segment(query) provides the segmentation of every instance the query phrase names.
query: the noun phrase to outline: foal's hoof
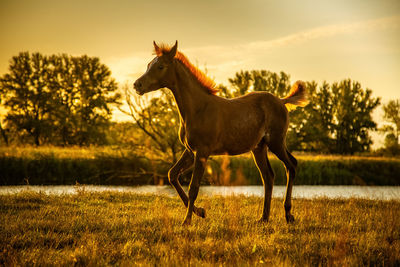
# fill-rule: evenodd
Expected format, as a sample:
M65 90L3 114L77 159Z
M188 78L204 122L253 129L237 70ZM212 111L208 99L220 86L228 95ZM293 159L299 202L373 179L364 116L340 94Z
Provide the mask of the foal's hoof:
M187 219L187 218L182 222L182 226L187 226L191 225L191 219Z
M268 219L266 218L261 217L261 218L257 220L258 225L259 224L263 224L268 223Z
M286 219L287 223L292 223L296 220L294 220L294 216L290 214L286 214Z
M198 216L204 218L206 217L206 213L205 209L200 207L197 207L194 209L194 213Z

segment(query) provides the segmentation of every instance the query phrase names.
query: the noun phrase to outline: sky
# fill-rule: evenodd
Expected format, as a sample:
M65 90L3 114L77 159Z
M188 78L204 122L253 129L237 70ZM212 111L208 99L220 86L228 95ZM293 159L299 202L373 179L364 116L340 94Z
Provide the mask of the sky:
M35 0L0 0L0 75L7 73L10 58L22 51L39 52L46 54L66 54L96 56L111 69L114 78L121 84L131 84L145 71L147 64L152 58L153 41L172 44L178 39L178 49L218 83L228 84L227 80L240 70L264 69L276 72L283 71L291 75L291 81L301 80L333 83L348 78L359 81L364 88L373 89L373 97L381 97L384 104L391 99L400 99L400 0L338 0L334 1L318 0L289 1L253 0L204 0L200 1L180 0L159 1L109 0L83 1ZM373 115L377 122L382 121L382 111L380 107ZM382 142L378 135L376 145Z

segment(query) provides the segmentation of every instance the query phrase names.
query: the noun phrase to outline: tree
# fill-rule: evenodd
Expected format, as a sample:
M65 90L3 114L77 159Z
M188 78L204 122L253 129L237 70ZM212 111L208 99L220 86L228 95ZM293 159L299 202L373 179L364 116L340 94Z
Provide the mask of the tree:
M385 149L392 154L400 154L400 146L399 142L400 130L400 100L390 100L387 104L383 106L384 115L383 117L386 123L380 130L382 132L386 134L385 139Z
M26 51L11 59L9 69L10 73L4 75L0 80L1 95L5 106L8 112L6 118L7 128L16 128L21 134L21 139L25 132L30 135L37 146L44 142L65 145L73 144L84 145L96 143L101 145L105 140L105 128L111 117L111 105L118 104L119 95L116 91L118 87L111 75L111 71L96 58L86 56L76 57L65 55L44 56L39 53L30 54Z
M330 151L331 144L330 133L332 117L332 106L330 102L329 85L325 82L320 86L319 91L317 82L306 82L306 89L309 101L309 104L305 107L294 110L289 113L290 119L289 127L287 135L287 145L290 150L303 151L309 151L327 153Z
M0 120L0 131L4 142L7 147L9 143L9 142L7 134L4 128L2 127L1 122Z
M71 57L68 63L68 58L64 55L64 64L59 66L65 67L58 81L65 86L57 86L64 89L59 92L58 103L60 107L58 114L59 128L63 136L63 142L82 145L94 144L104 144L106 139L105 132L112 114L111 106L119 103L120 94L115 93L118 87L115 81L111 76L111 71L97 58L92 58L85 55L80 57Z
M50 114L53 108L50 102L51 96L51 92L47 82L48 78L48 59L37 52L31 55L26 51L11 59L9 68L10 73L6 74L0 79L2 99L4 99L4 106L8 109L8 113L6 117L6 121L12 124L19 130L24 131L32 137L36 145L40 145L41 141L45 138L45 133L51 131L52 125L50 118Z
M280 74L264 70L254 70L250 71L241 71L236 73L234 78L229 78L228 80L230 84L231 90L229 90L223 85L220 95L228 98L241 96L251 91L267 91L280 97L282 97L289 92L291 87L290 82L290 76L284 72L280 72Z
M7 146L9 145L9 141L8 136L6 131L3 127L2 124L3 126L3 116L1 108L1 105L0 107L0 132L5 145ZM1 104L1 98L0 99L0 106ZM0 95L1 97L1 92L0 91ZM0 89L1 91L1 87Z
M333 122L331 132L335 140L335 147L333 152L344 154L353 154L357 152L369 151L372 141L367 131L376 129L376 124L372 118L372 112L380 103L380 98L372 98L372 91L369 89L363 90L360 83L349 79L348 79L332 85L331 93L333 113Z
M120 122L112 121L108 127L107 140L107 144L119 147L123 147L132 151L141 151L142 147L139 140L141 140L141 133L139 128L133 123L129 121L124 121Z
M143 144L142 148L147 151L148 157L157 160L167 163L169 165L176 162L183 149L183 147L179 140L178 131L180 119L172 93L164 89L160 91L160 95L149 100L144 97L140 97L135 93L130 91L128 86L124 87L126 102L130 111L120 110L131 116L138 128L142 132L143 138L139 141Z

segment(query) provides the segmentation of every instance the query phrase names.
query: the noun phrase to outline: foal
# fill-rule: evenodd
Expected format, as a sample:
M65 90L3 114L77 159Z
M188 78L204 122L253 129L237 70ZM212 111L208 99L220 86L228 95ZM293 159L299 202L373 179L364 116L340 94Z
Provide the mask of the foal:
M266 92L255 92L233 99L226 99L215 95L217 90L214 82L189 62L187 58L177 50L177 41L173 47L159 46L153 41L156 56L148 65L146 72L134 83L134 87L139 95L165 87L171 89L177 104L180 116L180 127L179 134L180 140L186 148L181 157L169 171L168 176L170 182L174 187L187 208L187 212L183 224L191 224L192 212L201 217L205 218L205 210L194 205L199 189L201 179L209 156L225 154L234 155L245 153L251 151L263 181L265 194L263 211L260 221L268 221L269 216L274 177L274 173L268 160L267 147L285 164L287 175L287 187L284 203L286 222L293 222L294 218L291 212L291 197L297 162L287 149L285 143L286 132L288 127L288 111L285 105L304 106L306 102L306 96L304 84L299 81L294 84L288 96L282 99ZM180 184L178 179L181 173L190 168L194 163L194 168L189 188L189 195L185 193Z

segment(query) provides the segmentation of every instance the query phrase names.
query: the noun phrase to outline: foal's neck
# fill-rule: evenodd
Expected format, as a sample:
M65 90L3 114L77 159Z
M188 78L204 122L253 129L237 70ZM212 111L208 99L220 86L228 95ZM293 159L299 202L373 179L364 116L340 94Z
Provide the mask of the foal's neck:
M190 71L180 62L176 61L175 68L175 74L174 81L170 87L171 90L175 98L180 114L182 118L186 123L194 119L194 117L198 115L198 111L202 110L211 100L214 96L208 93L204 87Z

